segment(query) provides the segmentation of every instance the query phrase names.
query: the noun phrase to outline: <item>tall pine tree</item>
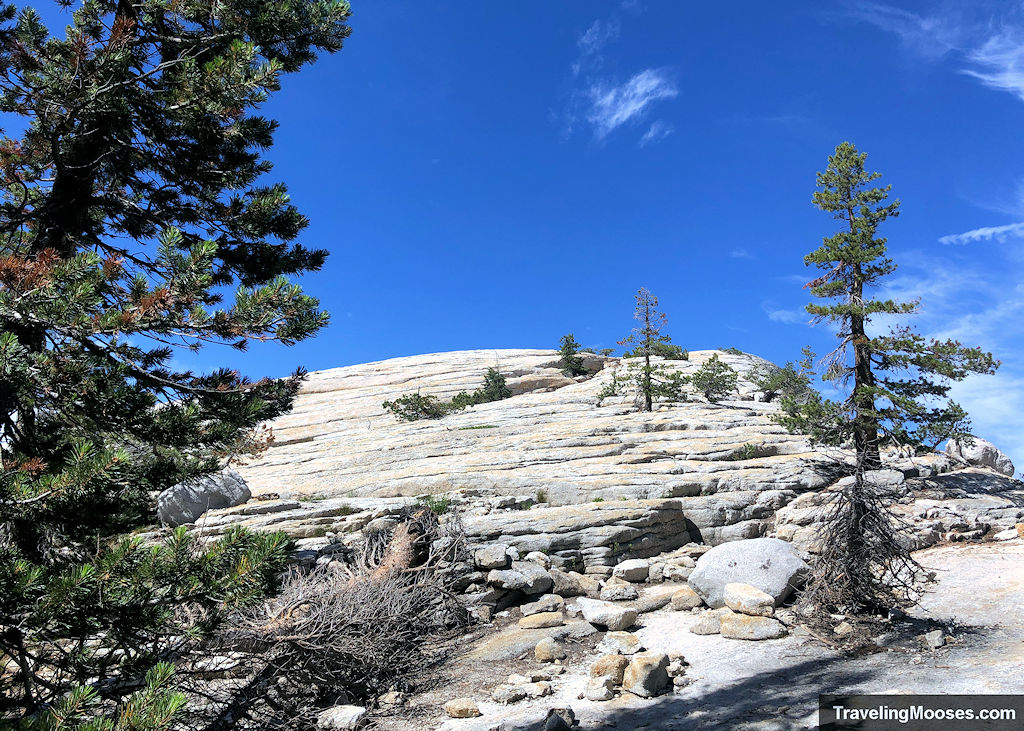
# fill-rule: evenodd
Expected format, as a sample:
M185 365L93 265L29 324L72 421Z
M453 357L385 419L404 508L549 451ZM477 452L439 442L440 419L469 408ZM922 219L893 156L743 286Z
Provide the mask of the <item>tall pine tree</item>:
M896 596L911 596L915 565L884 505L884 500L864 474L881 466L885 448L933 449L944 440L969 438L969 422L963 409L947 397L952 383L972 374L992 374L998 365L990 353L952 341L929 340L905 326L896 327L886 334L876 334L870 325L879 315L901 318L918 312L918 303L873 297L871 291L897 270L896 264L887 256L887 239L878 235L878 226L899 213L899 200L889 201L890 186L872 186L881 174L865 170L866 155L844 141L828 159L826 170L818 174L813 203L842 223L840 229L804 258L806 263L825 272L806 286L820 302L806 306L817 321L828 320L835 329L840 344L826 360L825 379L849 390L844 402L831 402L814 393L808 398L783 397L779 421L796 431L810 434L816 442L854 450L854 481L838 495L825 529L827 534L812 591L829 610L886 609Z
M61 35L51 35L36 10L0 4L0 107L6 129L24 129L18 137L0 136L0 586L0 654L12 658L17 670L2 676L4 713L33 712L62 696L71 684L89 682L93 690L79 696L117 704L178 640L210 627L225 607L250 601L267 590L286 552L281 537L234 534L206 553L179 532L158 550L116 536L152 519L152 493L184 478L216 469L226 458L264 445L254 426L289 409L303 372L286 379L251 381L230 368L202 374L175 365L174 351L224 343L243 351L251 340L293 343L314 335L328 321L315 300L286 278L321 267L326 254L295 243L307 221L291 203L284 185L263 182L276 123L255 113L287 73L297 72L321 51L336 52L349 32L346 0L83 0ZM183 615L200 620L196 627L182 626Z

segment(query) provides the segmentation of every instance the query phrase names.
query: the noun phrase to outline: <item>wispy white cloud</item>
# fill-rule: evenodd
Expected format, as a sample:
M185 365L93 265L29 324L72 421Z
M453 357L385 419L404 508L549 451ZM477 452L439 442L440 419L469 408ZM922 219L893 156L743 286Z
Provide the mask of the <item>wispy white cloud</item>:
M614 17L608 21L597 19L578 36L576 44L578 53L571 65L574 89L571 93L564 113L557 116L564 122L563 135L570 136L581 126L589 126L596 140L601 142L616 130L626 125L637 125L645 119L654 104L678 96L679 91L669 71L664 68L648 68L634 73L627 78L608 69L613 63L606 63L605 50L621 35L620 23ZM656 120L648 124L638 140L639 147L643 147L663 139L674 132L674 126L666 120ZM627 6L640 11L635 2Z
M604 63L602 51L609 43L619 37L620 27L617 22L611 21L603 23L599 18L593 22L580 36L577 40L577 46L579 50L579 56L572 66L573 75L577 76L586 70L594 71L602 67Z
M650 125L647 131L640 139L639 144L642 147L661 140L674 132L674 126L669 123L662 120L657 120Z
M973 15L962 15L968 10L956 11L947 10L941 14L923 15L889 5L877 3L858 3L848 6L848 15L897 35L905 46L917 55L933 61L952 53L957 54L966 64L961 72L979 80L988 87L1013 94L1024 102L1024 27L1019 22L1019 8L1007 2L1004 16L981 18L981 12L986 6L975 7Z
M731 250L728 254L730 258L741 259L754 259L754 256L747 248L738 247Z
M577 44L582 54L591 55L600 52L607 43L617 38L620 32L620 25L616 22L602 23L598 18L579 37Z
M786 324L801 324L806 325L810 321L811 317L804 309L785 309L773 308L769 305L762 303L762 307L771 321Z
M1024 222L998 226L981 227L963 233L946 235L939 238L939 242L945 244L963 245L973 242L989 240L995 240L1003 242L1010 238L1024 238Z
M647 69L634 75L622 84L609 84L605 82L595 82L587 91L589 107L585 117L593 125L595 137L600 140L608 136L611 132L625 124L637 121L643 117L651 105L659 101L676 97L678 93L677 87L664 69Z
M989 38L979 47L968 51L967 58L976 67L965 69L964 73L978 79L985 85L995 89L1012 93L1024 102L1024 32L1018 29L1014 31L1008 31Z
M850 4L848 12L850 16L873 25L898 36L904 44L915 53L932 59L936 59L955 49L960 41L961 31L953 20L948 18L923 16L894 6L878 3L861 3Z

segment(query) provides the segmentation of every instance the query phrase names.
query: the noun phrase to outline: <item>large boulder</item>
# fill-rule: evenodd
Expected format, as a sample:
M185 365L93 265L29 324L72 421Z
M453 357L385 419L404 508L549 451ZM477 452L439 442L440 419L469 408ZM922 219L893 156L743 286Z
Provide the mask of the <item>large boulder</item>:
M975 437L970 447L958 441L950 441L947 445L945 451L951 457L975 466L987 467L1009 477L1014 476L1014 466L1010 458L989 441Z
M731 583L747 584L772 596L775 606L780 605L805 578L809 568L792 545L785 541L772 538L757 538L732 542L715 546L698 559L696 566L688 580L688 584L697 592L709 607L718 608L725 606L725 586Z
M251 493L244 479L234 469L226 468L219 473L188 479L162 491L159 495L157 513L161 523L172 527L195 522L208 510L231 507L242 504L250 499Z

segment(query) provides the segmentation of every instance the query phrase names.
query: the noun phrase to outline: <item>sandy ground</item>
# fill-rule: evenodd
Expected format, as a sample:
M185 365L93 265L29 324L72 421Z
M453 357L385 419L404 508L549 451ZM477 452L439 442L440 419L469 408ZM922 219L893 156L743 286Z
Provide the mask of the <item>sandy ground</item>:
M590 663L600 654L594 647L601 634L572 643L565 674L554 679L554 695L503 707L488 700L491 689L513 672L544 669L532 659L532 646L551 629L524 633L511 625L496 634L493 630L441 670L443 681L434 689L409 699L409 716L379 719L381 729L444 729L448 731L509 730L533 727L552 708L571 706L584 729L815 729L819 693L1024 693L1024 541L1016 540L999 544L957 544L921 551L917 559L937 573L938 584L915 612L890 651L857 657L836 654L798 632L779 640L756 642L726 639L718 635L694 635L687 630L697 616L665 609L640 616L638 634L647 649L684 655L690 665L687 674L691 684L671 694L646 700L627 693L601 704L581 699ZM929 627L925 622L942 622L953 627L948 645L936 651L926 650L912 638ZM483 715L476 719L448 720L440 710L447 699L466 696L476 700ZM649 590L665 591L668 585Z

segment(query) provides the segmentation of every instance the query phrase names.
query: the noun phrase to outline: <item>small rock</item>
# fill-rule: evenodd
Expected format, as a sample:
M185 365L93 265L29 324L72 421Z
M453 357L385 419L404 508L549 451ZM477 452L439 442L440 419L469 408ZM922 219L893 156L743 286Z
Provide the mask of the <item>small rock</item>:
M614 696L614 690L615 684L611 678L606 676L600 676L598 677L592 677L588 680L585 692L585 696L587 700L599 702L611 700Z
M991 537L995 540L1002 541L1012 540L1018 538L1018 533L1016 528L1009 528L996 533Z
M549 682L539 681L538 682L530 683L521 687L526 691L528 697L537 698L550 695L554 692L551 685Z
M701 606L702 601L699 595L690 587L686 586L673 593L670 601L672 609L676 611L683 611L692 609L692 608Z
M317 725L319 729L343 731L350 731L359 727L365 718L367 711L363 707L351 705L339 705L327 709L318 714Z
M772 617L753 616L731 612L727 614L723 614L720 619L720 632L722 636L732 639L753 640L763 640L780 638L786 634L786 628L782 623Z
M1019 538L1024 538L1024 523L1017 523L1015 526Z
M600 644L602 648L620 655L631 655L644 650L640 639L635 634L623 631L609 631Z
M525 604L520 607L522 613L524 617L539 613L556 612L562 611L565 607L565 603L563 598L556 593L543 595L537 601Z
M532 551L527 553L524 560L530 562L536 563L546 569L551 568L551 561L547 554L540 551Z
M444 705L444 709L447 715L452 718L471 718L478 717L482 715L476 703L470 698L459 698L450 700Z
M664 579L665 564L660 562L651 563L647 581L650 583L661 583Z
M483 623L489 623L492 621L494 613L494 607L490 605L481 605L473 609L471 613L477 620Z
M474 562L477 567L483 570L506 569L511 563L511 557L507 554L508 546L499 544L488 546L477 549L474 553Z
M621 655L615 654L608 654L600 657L591 667L590 674L591 678L606 677L612 680L614 685L621 685L623 678L624 671L629 664L629 659Z
M845 636L850 634L854 632L855 628L848 621L844 621L834 627L833 631L836 635L841 636Z
M502 704L508 704L515 703L522 700L527 697L527 693L522 686L516 686L503 684L496 687L492 690L491 697L492 701Z
M533 562L521 561L513 561L510 568L505 570L491 570L487 577L487 583L498 588L514 591L521 591L526 594L531 595L543 594L549 591L554 583L543 567Z
M689 632L700 635L719 634L721 630L721 618L723 615L732 614L732 610L725 608L721 608L704 612L696 622L690 627Z
M601 589L599 580L590 575L578 573L574 571L567 572L569 577L577 581L581 589L583 594L590 595L597 595Z
M584 598L579 598L577 604L581 610L586 621L592 624L603 626L612 631L626 630L635 624L638 614L635 609L617 606L606 602Z
M553 584L551 592L562 597L572 597L585 594L586 592L581 583L576 577L581 575L572 576L576 572L566 572L552 567L549 571Z
M933 630L923 635L924 641L929 648L934 650L942 647L945 643L945 636L942 630Z
M630 559L620 563L613 568L613 576L634 583L640 583L648 580L650 569L650 562L645 559Z
M674 563L667 563L662 572L664 581L669 582L681 583L687 581L694 568L681 566Z
M666 654L654 652L645 652L634 656L624 672L622 685L624 689L635 695L647 698L656 696L667 691L672 685L667 670L669 659Z
M567 653L563 645L551 637L547 637L540 640L535 647L534 653L536 661L543 662L552 662L566 658Z
M549 709L544 724L543 731L570 731L577 727L577 723L575 714L572 709L568 708L555 708Z
M555 627L564 625L564 615L560 612L542 612L524 617L519 620L519 627L522 629L534 629Z
M670 601L671 595L666 593L660 593L662 594L644 596L632 605L637 610L638 614L643 614L659 610L669 605Z
M639 594L635 587L629 584L623 585L616 584L605 586L600 593L600 599L603 601L630 601L638 598Z
M369 521L363 529L364 534L387 531L391 530L398 525L398 520L390 517L380 517Z
M774 597L748 584L738 583L730 583L725 585L723 595L725 605L734 611L753 616L771 616L774 612Z

